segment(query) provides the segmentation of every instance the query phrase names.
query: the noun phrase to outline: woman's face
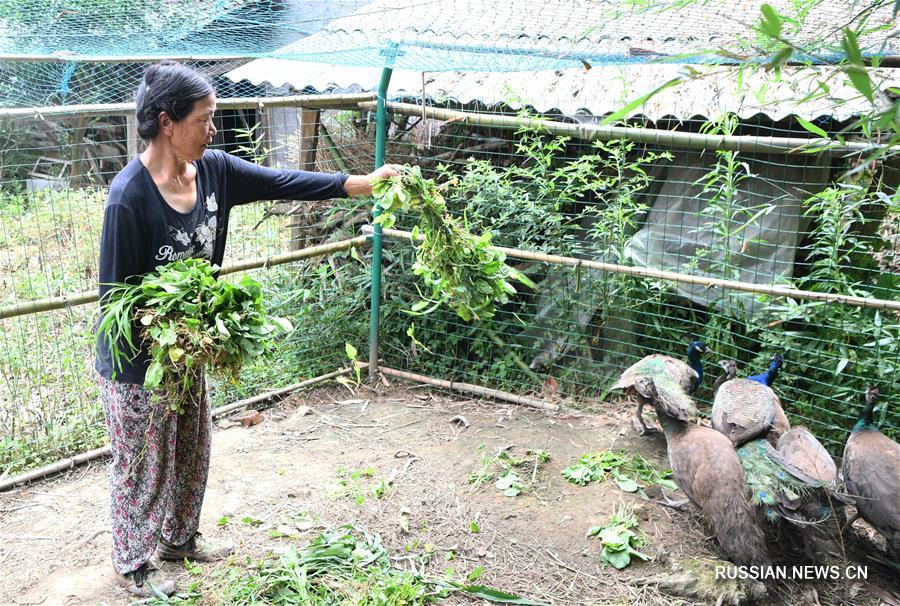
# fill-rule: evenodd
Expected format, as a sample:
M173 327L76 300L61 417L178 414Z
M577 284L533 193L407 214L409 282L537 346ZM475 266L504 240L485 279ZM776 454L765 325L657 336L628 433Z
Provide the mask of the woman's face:
M177 156L181 160L190 162L201 158L208 145L212 143L213 137L217 131L213 122L213 117L216 107L216 99L213 93L194 102L192 112L181 121L173 123L172 137L171 142Z

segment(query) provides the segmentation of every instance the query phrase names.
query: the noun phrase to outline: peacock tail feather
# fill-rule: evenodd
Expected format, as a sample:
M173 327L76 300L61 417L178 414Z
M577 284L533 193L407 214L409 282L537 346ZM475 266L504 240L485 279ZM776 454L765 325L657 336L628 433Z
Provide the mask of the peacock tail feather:
M782 512L784 508L794 509L804 500L821 487L821 483L791 468L774 448L764 439L755 439L738 448L737 453L742 466L751 495L751 503L759 507L768 520L773 521L783 516Z

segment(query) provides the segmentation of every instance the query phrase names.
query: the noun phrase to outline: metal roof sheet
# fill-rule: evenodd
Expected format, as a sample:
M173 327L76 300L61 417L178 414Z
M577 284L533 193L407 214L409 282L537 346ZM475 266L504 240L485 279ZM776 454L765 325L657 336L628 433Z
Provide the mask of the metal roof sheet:
M780 78L761 72L745 73L740 85L735 67L715 66L700 69L705 75L660 92L632 112L655 120L668 116L683 119L699 116L713 118L729 111L745 118L762 113L775 120L794 114L809 119L827 116L843 121L870 109L869 103L850 86L844 75L831 68L784 68ZM678 66L645 64L528 72L430 72L425 74L425 95L433 102L483 103L488 106L504 104L515 109L528 106L542 112L557 110L568 116L583 114L602 116L618 110L627 103L678 76L682 68ZM381 69L312 64L276 59L259 59L229 72L228 77L235 81L247 80L255 84L289 85L299 90L311 88L318 92L375 90L381 74ZM423 73L395 69L389 92L391 98L422 97ZM900 69L872 69L876 89L882 91L889 86L900 86ZM826 95L818 87L818 80L828 78L830 93ZM886 105L888 98L880 91L879 102ZM818 91L820 95L808 98Z

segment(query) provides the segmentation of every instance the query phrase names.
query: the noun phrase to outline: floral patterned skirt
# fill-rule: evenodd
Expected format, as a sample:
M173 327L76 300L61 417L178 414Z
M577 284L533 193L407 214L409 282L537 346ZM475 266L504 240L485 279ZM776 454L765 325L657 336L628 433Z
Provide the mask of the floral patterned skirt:
M205 375L193 385L184 414L174 413L165 400L151 398L151 392L141 386L113 381L98 376L100 396L111 444L112 458L109 481L111 522L113 540L112 561L117 571L122 574L134 571L150 559L161 537L173 544L179 545L189 540L197 530L208 474L211 445L211 414Z

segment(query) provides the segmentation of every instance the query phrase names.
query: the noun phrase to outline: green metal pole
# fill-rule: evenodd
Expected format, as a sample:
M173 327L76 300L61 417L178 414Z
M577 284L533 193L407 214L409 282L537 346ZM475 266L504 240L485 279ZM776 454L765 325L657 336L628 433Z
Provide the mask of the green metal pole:
M372 244L372 268L371 287L368 374L370 380L376 379L378 370L380 302L381 296L382 242L382 228L380 224L376 224L373 231ZM392 68L384 68L382 73L377 96L375 169L381 167L385 162L385 156L388 124L385 104L387 91L392 73ZM381 213L376 209L373 213L373 219Z

